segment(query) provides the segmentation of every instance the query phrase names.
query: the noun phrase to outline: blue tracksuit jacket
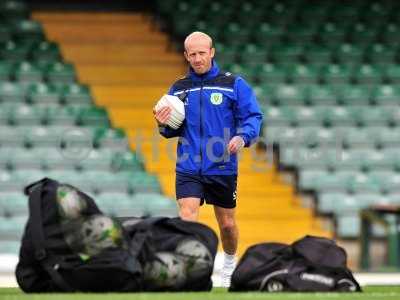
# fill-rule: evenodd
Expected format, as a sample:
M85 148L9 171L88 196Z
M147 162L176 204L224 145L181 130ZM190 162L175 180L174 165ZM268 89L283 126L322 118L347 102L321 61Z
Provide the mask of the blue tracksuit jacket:
M226 148L231 138L236 135L242 136L246 147L250 146L259 135L260 127L262 120L262 114L259 108L254 92L244 79L239 76L235 76L230 73L221 72L214 60L212 67L206 74L198 75L190 68L189 74L184 78L175 82L169 90L169 94L177 96L185 103L185 121L179 129L175 130L167 126L159 128L161 135L167 138L179 137L177 155L176 171L190 174L211 175L230 175L237 174L237 154L228 155Z

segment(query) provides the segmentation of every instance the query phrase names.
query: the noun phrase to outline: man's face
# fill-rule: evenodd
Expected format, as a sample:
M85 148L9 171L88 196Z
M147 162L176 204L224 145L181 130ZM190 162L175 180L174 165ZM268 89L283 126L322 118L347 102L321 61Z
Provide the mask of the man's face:
M186 48L184 53L185 57L195 72L200 75L205 73L210 70L215 52L215 48L210 48L210 43L208 40L199 38L201 39L192 40L187 43Z

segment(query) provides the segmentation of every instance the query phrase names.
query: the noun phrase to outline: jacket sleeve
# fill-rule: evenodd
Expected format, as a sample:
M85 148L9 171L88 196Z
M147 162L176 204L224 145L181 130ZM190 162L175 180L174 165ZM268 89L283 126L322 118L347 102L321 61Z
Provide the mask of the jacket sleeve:
M242 137L245 143L245 147L248 147L255 142L259 135L263 116L258 104L256 97L252 89L246 81L242 77L237 77L235 84L236 104L235 117L238 135Z
M176 128L176 130L166 125L158 125L158 128L159 132L163 137L168 138L178 137L181 135L182 129L184 125L185 121L184 122L177 130ZM168 93L169 95L173 95L174 90L173 86L169 89Z

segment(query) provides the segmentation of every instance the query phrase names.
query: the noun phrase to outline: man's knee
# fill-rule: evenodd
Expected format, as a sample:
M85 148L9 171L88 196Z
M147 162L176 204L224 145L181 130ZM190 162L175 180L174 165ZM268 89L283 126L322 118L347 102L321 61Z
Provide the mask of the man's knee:
M182 219L184 220L193 221L197 219L197 210L191 207L181 207L180 210L179 214Z
M197 221L199 208L200 200L195 198L185 198L187 199L182 199L178 200L179 206L179 215L183 220L192 221Z
M232 235L236 233L237 229L235 220L230 218L228 219L224 219L220 224L220 229L222 233L228 235Z

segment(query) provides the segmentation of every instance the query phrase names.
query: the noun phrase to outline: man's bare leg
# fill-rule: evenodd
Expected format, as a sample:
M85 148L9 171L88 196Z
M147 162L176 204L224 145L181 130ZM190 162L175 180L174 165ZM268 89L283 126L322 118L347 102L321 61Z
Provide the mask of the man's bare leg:
M237 250L238 240L238 229L236 224L235 215L235 208L230 209L214 206L214 210L216 217L219 226L221 239L224 252L224 261L222 271L222 283L223 287L229 287L232 273L236 265L235 255Z

